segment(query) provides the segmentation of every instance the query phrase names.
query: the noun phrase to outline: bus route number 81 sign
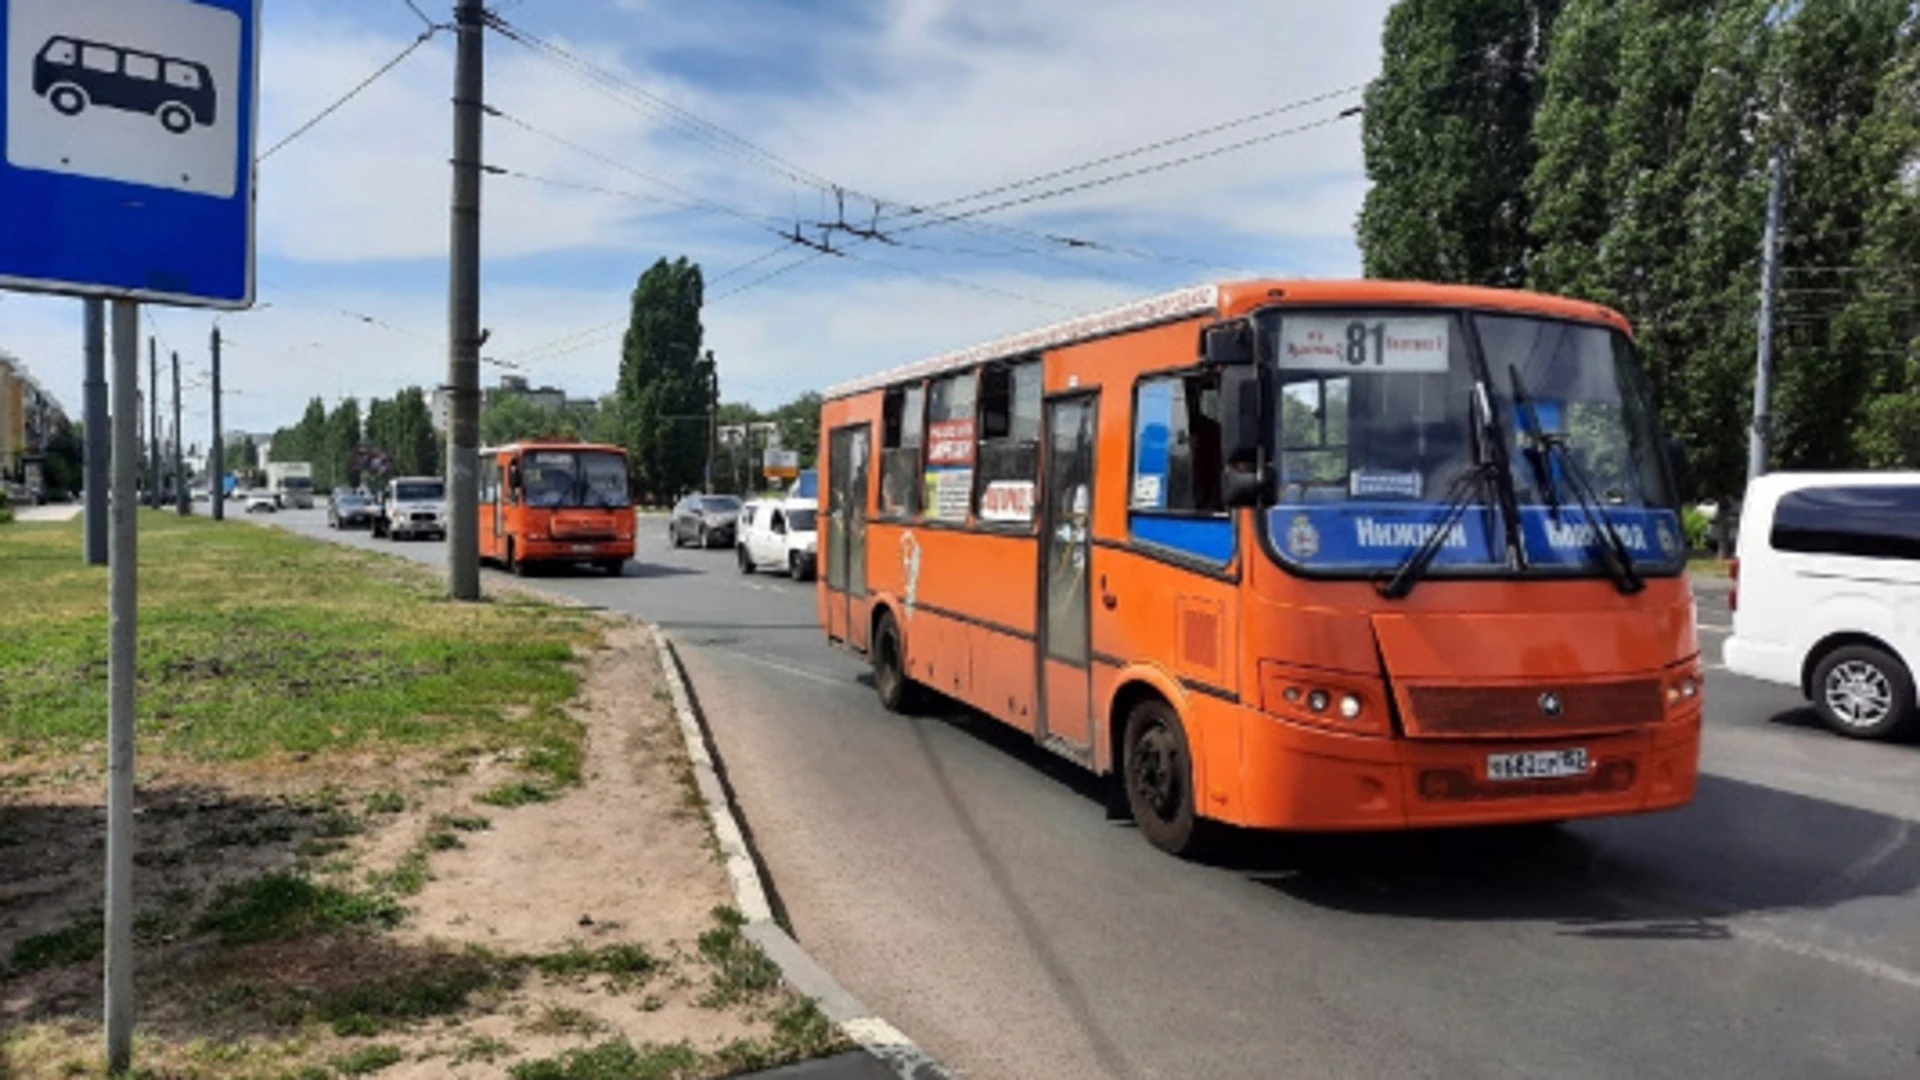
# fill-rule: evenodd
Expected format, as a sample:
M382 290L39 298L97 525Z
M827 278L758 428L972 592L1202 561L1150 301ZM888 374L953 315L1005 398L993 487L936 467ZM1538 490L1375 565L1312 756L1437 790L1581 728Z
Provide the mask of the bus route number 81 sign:
M1448 320L1444 317L1383 315L1360 312L1351 314L1286 316L1282 321L1279 365L1283 370L1357 374L1376 372L1438 373L1447 371L1450 346Z

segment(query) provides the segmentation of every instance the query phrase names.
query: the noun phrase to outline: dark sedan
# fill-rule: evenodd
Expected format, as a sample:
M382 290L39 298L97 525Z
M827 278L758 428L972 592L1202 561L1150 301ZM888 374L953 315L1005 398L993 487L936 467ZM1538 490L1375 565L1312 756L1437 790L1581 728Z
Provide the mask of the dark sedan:
M673 508L668 537L674 547L696 542L698 546L733 548L742 504L738 497L730 495L696 494L683 499Z
M335 529L358 528L362 527L371 528L377 508L375 502L369 494L357 489L336 489L329 498L327 509L327 523L329 528Z

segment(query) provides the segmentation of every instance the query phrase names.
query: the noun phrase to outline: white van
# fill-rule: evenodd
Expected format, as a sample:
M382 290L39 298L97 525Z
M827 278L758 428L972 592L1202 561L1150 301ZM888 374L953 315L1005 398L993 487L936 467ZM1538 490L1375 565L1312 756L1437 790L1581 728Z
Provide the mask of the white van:
M1781 473L1763 476L1749 485L1741 517L1734 568L1733 633L1723 649L1726 668L1741 675L1798 687L1832 730L1856 738L1893 738L1920 730L1920 709L1913 673L1920 668L1920 473Z
M814 499L790 498L782 500L749 502L742 510L737 545L737 560L743 574L767 567L786 572L795 580L806 580L814 576L816 569L817 537L816 528L817 505Z

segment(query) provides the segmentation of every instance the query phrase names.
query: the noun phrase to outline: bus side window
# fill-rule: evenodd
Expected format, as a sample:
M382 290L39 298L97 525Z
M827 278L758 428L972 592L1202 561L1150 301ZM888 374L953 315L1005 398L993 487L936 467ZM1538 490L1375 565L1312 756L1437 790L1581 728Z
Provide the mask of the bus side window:
M70 66L77 62L78 55L75 43L65 39L54 39L48 43L42 53L42 58L50 63L65 66Z
M507 467L507 489L506 502L511 505L517 505L520 501L522 479L519 461L515 459Z
M978 386L974 370L968 370L934 380L929 384L927 406L927 457L925 465L926 491L921 512L929 519L950 522L966 521L973 484L977 433L975 408Z
M173 86L185 89L199 89L202 84L200 72L196 66L175 61L168 61L165 66L166 72L166 81Z
M904 516L919 512L922 481L920 459L923 439L925 390L923 385L890 388L886 393L883 409L883 437L881 455L881 510L882 514Z
M160 74L160 62L156 57L129 53L124 57L124 70L127 77L148 81L158 81Z
M982 370L979 401L979 438L973 511L979 521L1026 525L1031 523L1037 472L1042 385L1040 360L1034 359L1012 364L994 364Z
M1224 467L1218 371L1203 371L1141 380L1136 389L1135 414L1134 476L1130 502L1131 509L1214 515L1225 511L1220 485Z
M85 68L104 73L117 73L119 69L119 57L117 51L111 48L96 46L84 46L81 51L81 61Z

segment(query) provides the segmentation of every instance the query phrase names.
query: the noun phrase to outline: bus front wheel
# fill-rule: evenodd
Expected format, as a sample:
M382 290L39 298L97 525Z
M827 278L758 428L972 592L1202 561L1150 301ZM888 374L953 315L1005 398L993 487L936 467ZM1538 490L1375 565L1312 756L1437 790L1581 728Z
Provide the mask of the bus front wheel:
M910 714L917 709L922 694L905 671L903 640L899 627L891 613L883 613L876 624L871 649L875 688L883 707L894 713Z
M1178 856L1194 849L1197 822L1189 744L1177 713L1163 701L1154 699L1139 702L1128 715L1124 732L1123 781L1129 810L1142 834L1157 848Z
M62 83L51 88L47 94L47 99L54 108L63 115L72 116L78 115L86 109L89 103L88 97L84 90L72 84Z

